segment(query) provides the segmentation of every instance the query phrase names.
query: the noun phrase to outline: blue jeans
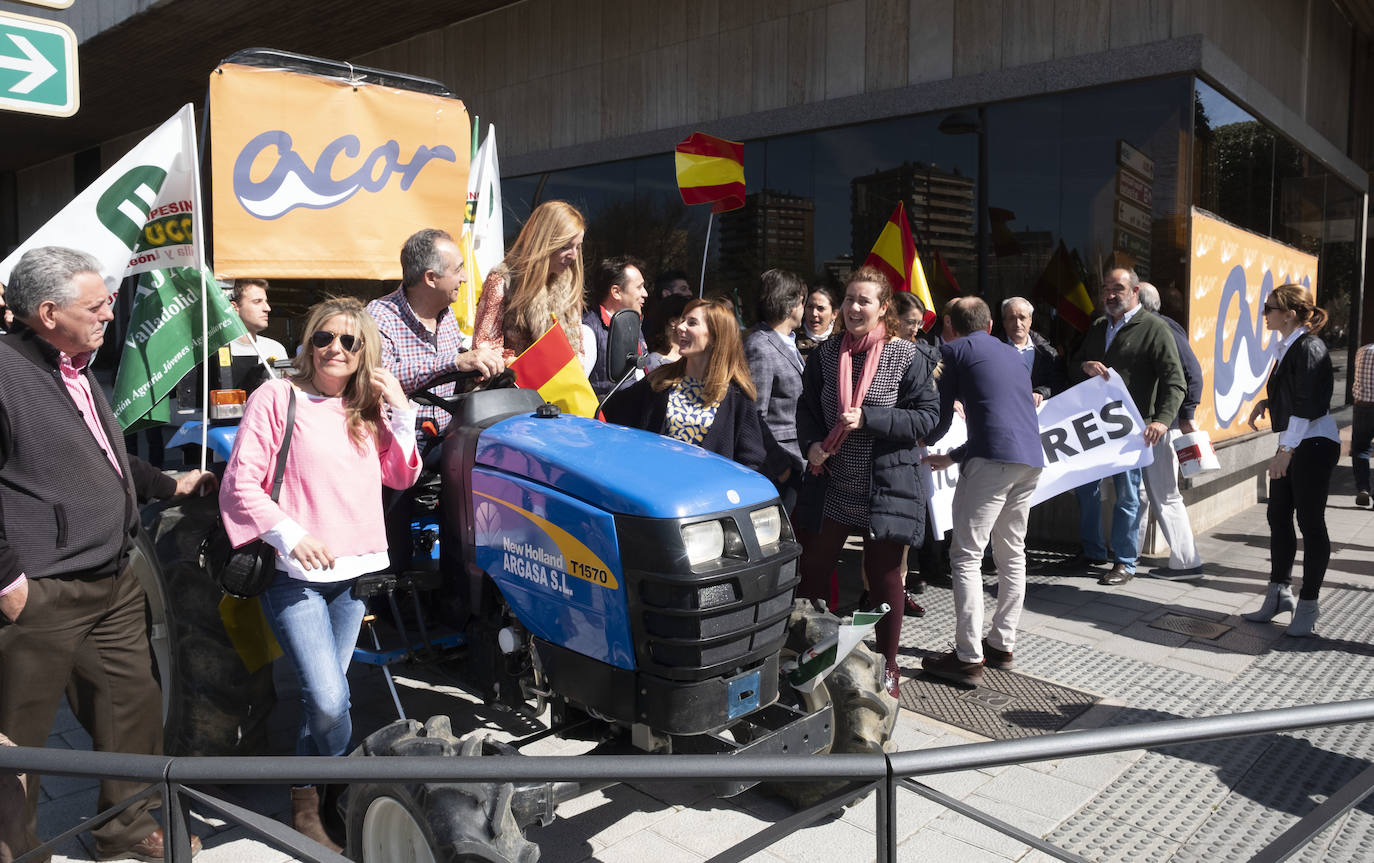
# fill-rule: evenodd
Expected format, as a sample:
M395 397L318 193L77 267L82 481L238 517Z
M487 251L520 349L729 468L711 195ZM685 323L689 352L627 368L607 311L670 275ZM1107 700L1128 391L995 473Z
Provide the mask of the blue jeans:
M1350 447L1356 490L1370 492L1370 460L1374 447L1374 404L1356 404L1353 409L1353 417Z
M365 603L351 596L353 580L331 583L310 583L278 572L272 584L260 597L265 616L278 642L293 662L297 673L303 710L296 748L296 755L344 755L349 751L352 734L349 685L346 676L365 610Z
M1130 469L1113 476L1116 499L1112 514L1111 535L1112 560L1125 566L1128 572L1134 573L1138 554L1138 534L1142 511L1139 495L1142 470ZM1080 531L1084 555L1095 559L1109 559L1102 532L1100 482L1093 482L1076 489L1080 510Z

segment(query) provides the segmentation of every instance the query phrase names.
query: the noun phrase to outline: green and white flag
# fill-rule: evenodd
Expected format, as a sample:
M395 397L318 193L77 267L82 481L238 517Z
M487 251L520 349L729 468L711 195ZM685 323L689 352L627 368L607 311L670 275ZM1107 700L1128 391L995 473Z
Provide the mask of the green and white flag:
M810 692L848 656L858 644L872 632L878 622L890 609L885 602L877 610L869 612L856 611L850 619L842 620L835 634L810 647L797 656L794 664L790 661L783 668L792 687L801 692Z
M202 267L202 247L195 236L201 216L196 212L199 194L194 115L189 103L126 154L0 263L0 283L7 283L13 267L25 251L40 246L67 246L92 254L101 264L107 288L113 296L126 275L176 267Z
M244 326L209 274L205 273L209 341L208 347L202 348L202 273L188 267L148 272L140 278L115 384L113 408L117 419L126 432L167 421L171 418L166 398L182 377L199 364L205 352L212 351L247 333Z

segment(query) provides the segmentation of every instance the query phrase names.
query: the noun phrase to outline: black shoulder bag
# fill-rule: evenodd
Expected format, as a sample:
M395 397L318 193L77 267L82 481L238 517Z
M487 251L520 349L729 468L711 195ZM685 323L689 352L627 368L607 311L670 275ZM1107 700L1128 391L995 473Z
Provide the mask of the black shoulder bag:
M250 598L261 594L272 582L275 577L276 550L260 537L238 548L232 546L225 530L221 516L200 546L200 564L224 592L240 598ZM271 498L275 502L279 499L286 463L293 432L296 403L295 388L291 386L284 438L276 461Z

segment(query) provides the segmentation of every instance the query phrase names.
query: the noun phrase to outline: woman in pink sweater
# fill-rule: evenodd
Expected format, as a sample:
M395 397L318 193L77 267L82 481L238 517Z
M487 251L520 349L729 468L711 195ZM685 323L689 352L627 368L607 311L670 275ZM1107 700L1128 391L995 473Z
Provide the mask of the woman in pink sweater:
M422 469L415 445L415 412L394 376L381 366L379 331L361 303L351 298L334 298L310 309L304 330L307 341L297 359L295 375L263 384L248 401L219 495L227 535L236 546L261 537L277 550L277 577L261 597L263 609L278 642L293 661L298 675L303 712L296 748L297 755L344 755L350 748L352 731L347 671L364 613L364 602L351 596L355 578L388 566L381 486L409 488ZM292 788L293 827L337 851L321 827L316 789ZM278 502L271 499L274 466L283 441L289 404L295 398L294 426Z

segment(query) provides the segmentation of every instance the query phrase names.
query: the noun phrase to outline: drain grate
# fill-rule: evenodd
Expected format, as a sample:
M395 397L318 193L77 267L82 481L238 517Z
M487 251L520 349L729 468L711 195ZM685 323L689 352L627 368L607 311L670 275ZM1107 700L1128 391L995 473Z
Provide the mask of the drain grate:
M1009 740L1056 732L1100 701L1099 697L1052 683L1012 672L985 669L982 685L970 691L921 673L905 681L900 687L902 707L993 739Z
M1151 627L1199 638L1216 639L1230 631L1233 627L1223 624L1190 616L1177 614L1165 614L1149 624Z

